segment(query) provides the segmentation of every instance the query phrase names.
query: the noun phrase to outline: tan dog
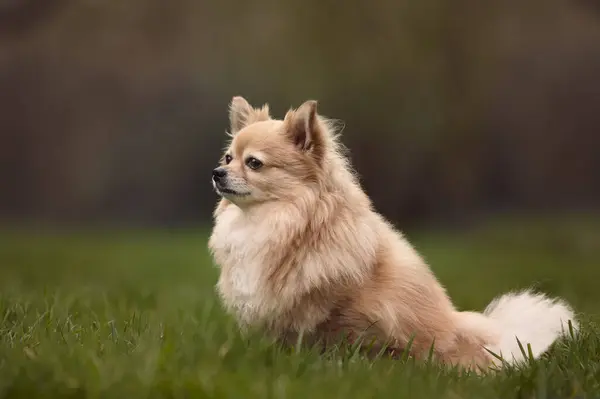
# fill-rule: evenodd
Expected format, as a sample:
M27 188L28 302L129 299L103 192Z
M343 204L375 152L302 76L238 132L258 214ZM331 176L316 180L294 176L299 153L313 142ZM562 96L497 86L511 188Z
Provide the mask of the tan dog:
M299 334L325 344L339 337L340 332L376 340L378 350L383 344L402 350L414 335L410 352L417 357L429 351L434 342L434 353L444 362L466 366L486 367L496 361L485 348L502 355L508 361L523 360L516 336L525 347L530 342L534 356L540 355L564 332L567 321L575 318L567 303L527 291L505 295L493 301L482 313L457 311L430 269L405 238L374 210L368 197L361 188L340 148L332 123L318 114L315 101L307 101L296 110L290 110L283 120L271 119L267 105L255 110L243 97L234 97L230 105L230 133L232 139L220 166L213 171L213 186L222 197L214 213L215 223L208 245L221 271L217 288L225 307L236 316L242 326L260 327L282 340L295 339Z

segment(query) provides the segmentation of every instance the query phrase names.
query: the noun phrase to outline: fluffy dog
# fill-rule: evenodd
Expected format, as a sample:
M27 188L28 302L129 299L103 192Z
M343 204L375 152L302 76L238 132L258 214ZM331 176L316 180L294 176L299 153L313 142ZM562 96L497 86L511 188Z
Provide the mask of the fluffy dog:
M332 122L318 114L316 101L307 101L297 109L288 111L283 120L272 119L267 105L254 109L243 97L232 98L229 111L231 140L219 166L213 172L213 186L221 198L214 212L215 223L209 242L209 248L221 273L216 287L226 309L235 315L241 327L258 327L284 341L296 339L298 335L326 345L339 337L340 333L375 341L375 351L385 345L403 351L412 338L411 354L418 358L433 347L435 356L444 363L477 368L490 366L498 360L487 350L503 356L507 362L520 362L523 358L517 339L525 346L530 343L534 356L540 356L565 330L569 319L576 328L573 310L565 302L528 291L506 294L494 300L482 313L458 311L428 266L400 232L375 211L343 154Z

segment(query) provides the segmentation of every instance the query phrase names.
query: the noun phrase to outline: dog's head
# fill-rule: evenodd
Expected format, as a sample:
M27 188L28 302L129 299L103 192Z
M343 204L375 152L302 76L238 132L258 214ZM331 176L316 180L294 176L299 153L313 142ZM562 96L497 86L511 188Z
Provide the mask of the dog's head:
M302 191L320 181L324 174L323 163L328 147L328 126L325 120L317 115L317 101L306 101L297 109L288 111L283 121L271 118L267 104L261 108L254 108L243 98L238 96L232 99L229 111L231 140L220 162L220 166L213 170L213 186L218 194L237 205L243 207L274 200L290 200L299 196Z

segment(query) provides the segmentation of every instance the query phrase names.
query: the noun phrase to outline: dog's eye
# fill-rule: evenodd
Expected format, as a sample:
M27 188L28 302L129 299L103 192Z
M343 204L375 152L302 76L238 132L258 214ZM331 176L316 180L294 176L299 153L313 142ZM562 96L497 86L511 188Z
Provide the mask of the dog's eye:
M225 157L225 163L228 164L232 161L232 156L228 154L226 154Z
M259 168L263 165L263 163L257 159L253 157L249 157L246 161L246 165L250 168L254 170L258 169Z

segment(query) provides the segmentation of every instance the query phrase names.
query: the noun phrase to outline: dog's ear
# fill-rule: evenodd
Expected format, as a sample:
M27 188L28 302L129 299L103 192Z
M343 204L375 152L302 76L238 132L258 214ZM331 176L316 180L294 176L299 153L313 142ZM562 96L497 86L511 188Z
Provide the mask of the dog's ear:
M317 101L310 100L303 103L298 109L289 111L286 115L284 120L286 134L300 150L306 152L311 151L319 158L322 154L324 141L322 127L319 121L317 111Z
M232 98L229 106L230 134L234 135L246 126L252 123L260 121L265 121L270 119L269 108L266 103L262 108L258 109L253 108L247 101L246 99L240 96L236 96Z

